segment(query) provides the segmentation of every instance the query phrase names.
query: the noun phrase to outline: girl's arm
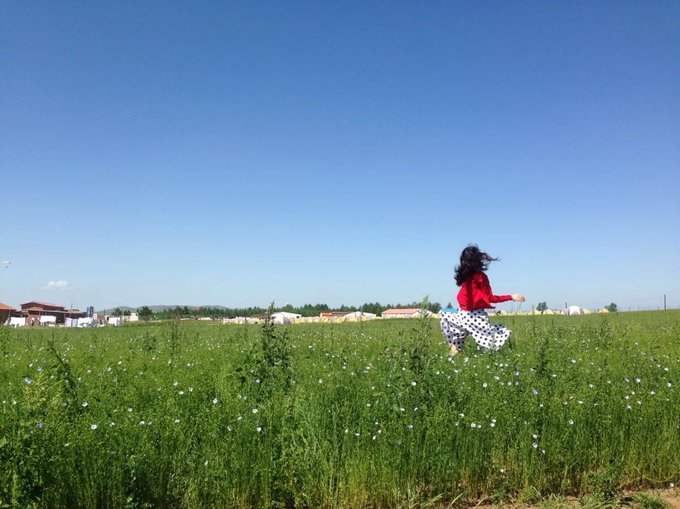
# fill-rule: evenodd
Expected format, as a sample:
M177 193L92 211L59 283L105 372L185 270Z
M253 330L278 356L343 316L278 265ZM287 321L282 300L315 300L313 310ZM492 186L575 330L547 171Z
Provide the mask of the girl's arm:
M513 295L505 294L507 295L494 295L490 285L488 277L485 273L480 273L482 276L480 282L480 289L484 295L488 303L495 303L504 302L508 301L513 300Z
M494 295L489 282L488 276L482 272L482 276L480 283L480 287L485 295L489 303L495 303L509 301L525 302L525 298L522 294L498 295Z

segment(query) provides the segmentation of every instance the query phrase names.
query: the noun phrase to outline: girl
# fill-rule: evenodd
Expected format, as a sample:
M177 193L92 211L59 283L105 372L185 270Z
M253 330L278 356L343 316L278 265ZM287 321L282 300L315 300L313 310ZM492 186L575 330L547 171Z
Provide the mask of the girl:
M480 250L476 245L470 245L461 252L460 263L455 270L455 276L456 284L461 287L457 297L460 309L457 313L443 313L441 319L441 329L450 348L451 355L456 355L463 348L465 339L469 333L473 336L479 348L497 350L501 348L509 338L511 331L503 326L490 324L485 308L492 308L491 303L510 301L524 302L525 298L522 294L502 295L494 295L491 289L489 280L485 273L490 262L499 260Z

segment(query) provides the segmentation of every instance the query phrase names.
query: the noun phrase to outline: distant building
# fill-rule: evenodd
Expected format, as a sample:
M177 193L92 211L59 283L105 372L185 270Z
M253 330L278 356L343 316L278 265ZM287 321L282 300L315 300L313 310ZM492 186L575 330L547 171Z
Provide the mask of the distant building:
M0 304L0 324L3 324L8 321L9 318L15 310L15 309L5 304L1 303Z
M458 308L448 307L446 308L442 308L440 311L440 313L456 313L460 310Z
M320 312L320 318L335 319L342 318L346 316L350 312L330 311Z
M134 312L130 312L130 314L129 315L125 315L122 317L124 322L138 322L139 318L138 313Z
M358 311L354 312L351 312L342 317L342 320L348 322L364 321L376 319L377 315L376 314Z
M21 305L20 313L27 317L27 324L36 323L34 324L45 323L51 323L52 320L44 318L50 316L56 317L53 323L60 324L64 324L66 318L79 318L85 316L82 311L75 309L68 310L64 307L59 305L39 302L35 301L31 301Z
M431 312L426 310L424 311L419 308L395 308L391 309L388 309L382 312L381 316L383 319L402 318L418 318L422 316L424 312L425 316L430 316L433 314Z
M256 317L247 317L239 316L241 317L227 318L223 318L222 321L223 324L250 324L261 323L263 319Z

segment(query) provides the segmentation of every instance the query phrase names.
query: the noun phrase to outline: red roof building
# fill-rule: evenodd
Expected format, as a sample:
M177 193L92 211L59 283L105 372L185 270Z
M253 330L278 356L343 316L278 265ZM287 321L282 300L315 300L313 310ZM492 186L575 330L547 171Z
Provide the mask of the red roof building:
M415 318L421 316L422 312L420 308L395 308L391 309L387 309L381 313L382 318Z
M64 312L65 310L64 306L59 305L55 304L44 303L35 301L31 301L21 305L21 310L34 309L40 309L46 311L60 311Z
M28 323L37 318L39 323L39 316L56 316L56 323L64 323L66 318L78 318L83 317L85 313L76 309L66 310L65 306L34 301L21 304L21 313L28 318Z
M349 312L329 311L325 312L321 312L320 314L320 318L341 318L349 314Z
M2 324L6 322L11 314L16 310L10 306L0 302L0 324Z

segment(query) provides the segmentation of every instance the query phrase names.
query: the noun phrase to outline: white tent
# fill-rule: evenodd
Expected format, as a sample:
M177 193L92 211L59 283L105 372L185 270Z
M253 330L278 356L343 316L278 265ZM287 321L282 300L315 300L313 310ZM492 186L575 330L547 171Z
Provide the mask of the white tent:
M40 316L40 324L56 324L56 316L50 315L44 315Z
M121 324L121 317L117 317L109 316L107 319L107 323L110 325L116 326L120 326Z
M273 323L278 324L288 324L292 323L297 319L301 318L300 314L285 312L278 312L271 315Z
M22 327L26 326L26 318L24 317L10 317L9 326L14 327Z
M584 309L578 306L572 305L573 306L569 306L564 310L564 314L570 316L578 316L583 315L585 314Z
M376 314L358 311L349 313L343 317L343 321L360 321L373 320L378 316Z
M78 318L77 326L81 328L86 327L90 327L94 326L94 319L91 317L86 317L82 318Z

